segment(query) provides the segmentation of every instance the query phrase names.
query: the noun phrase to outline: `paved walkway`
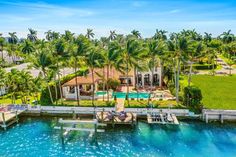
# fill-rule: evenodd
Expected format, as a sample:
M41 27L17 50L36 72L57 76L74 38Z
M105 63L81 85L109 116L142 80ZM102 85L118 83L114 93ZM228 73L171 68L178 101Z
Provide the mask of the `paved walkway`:
M116 102L117 102L116 107L116 111L119 112L124 111L125 106L124 108L125 99L120 99L118 98Z

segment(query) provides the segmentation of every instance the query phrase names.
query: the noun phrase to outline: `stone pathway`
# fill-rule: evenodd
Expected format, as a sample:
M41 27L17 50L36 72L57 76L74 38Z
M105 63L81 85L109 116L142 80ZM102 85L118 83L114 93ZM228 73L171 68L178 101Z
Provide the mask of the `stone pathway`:
M119 99L119 98L115 101L117 102L116 105L116 111L119 112L124 111L124 107L125 99Z

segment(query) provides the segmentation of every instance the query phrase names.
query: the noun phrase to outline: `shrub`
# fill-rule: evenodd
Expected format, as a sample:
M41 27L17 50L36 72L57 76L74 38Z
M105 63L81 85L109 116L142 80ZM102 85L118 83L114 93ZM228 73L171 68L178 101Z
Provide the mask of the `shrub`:
M108 79L108 84L109 88L114 89L112 90L116 90L119 85L120 85L120 81L118 80L112 79Z
M213 69L213 65L211 64L193 64L193 68L197 70L202 70ZM217 67L217 65L214 65L214 69L218 68Z
M200 107L202 98L202 94L200 89L197 87L191 86L189 87L185 87L184 90L184 94L183 101L184 105L194 107L194 108L197 107L197 108Z

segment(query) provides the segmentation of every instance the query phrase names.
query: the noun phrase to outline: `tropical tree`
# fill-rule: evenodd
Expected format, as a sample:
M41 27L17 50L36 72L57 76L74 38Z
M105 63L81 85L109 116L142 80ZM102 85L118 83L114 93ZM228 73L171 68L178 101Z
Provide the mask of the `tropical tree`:
M156 29L156 32L154 36L153 35L153 39L158 40L158 39L161 40L167 40L167 34L166 36L167 31L163 30L160 30Z
M92 104L95 108L94 102L95 86L95 78L94 76L95 72L95 68L101 68L103 63L104 59L102 55L99 51L100 51L98 47L91 47L88 51L86 55L86 64L89 68L91 72L92 76L92 91L93 89L92 94Z
M1 58L2 62L4 60L3 51L3 50L5 43L5 39L3 38L1 32L0 35L0 46Z
M48 79L49 77L49 73L48 73L50 68L52 65L52 60L50 54L47 53L51 51L48 49L39 49L33 61L32 66L36 69L40 70L42 72L44 79L46 82L49 93L51 103L53 104L53 99L51 89L49 83L50 80Z
M12 61L15 62L15 59L13 58L15 58L17 46L18 38L16 35L16 32L12 32L14 33L9 33L10 37L8 39L9 46L7 50L8 50L8 55L12 57Z
M232 42L234 39L234 34L231 33L231 30L226 31L228 32L223 32L219 37L223 42L227 44Z
M117 35L115 31L116 30L112 30L111 29L110 34L108 38L111 42L113 40L116 39Z
M148 55L151 59L149 63L152 76L151 79L151 87L153 87L154 75L154 70L157 65L157 56L160 60L161 59L161 55L163 55L164 51L164 43L162 41L158 40L151 40L149 41L148 42Z
M22 46L22 47L21 51L25 54L30 54L35 51L35 49L33 45L30 41L26 40L25 40Z
M138 61L140 58L140 54L142 54L143 50L143 49L140 44L140 42L135 39L130 38L122 48L122 52L118 61L117 62L117 69L125 73L126 77L126 85L127 89L126 94L126 99L129 105L129 96L128 98L129 92L129 81L128 77L129 75L129 71L130 71L132 67L136 66L137 67L139 66Z
M29 30L29 34L27 35L27 39L31 41L32 42L36 42L37 40L37 31L30 28L27 30Z
M141 38L141 33L137 30L132 30L131 33L133 35L137 38L139 38L137 39Z
M89 39L94 38L95 33L94 35L93 30L94 29L87 29L86 35L85 36Z
M181 62L184 58L187 51L188 51L188 47L189 47L187 39L183 37L176 37L178 38L173 38L173 40L169 40L168 43L168 47L169 51L173 53L172 55L174 60L175 60L176 64L174 64L178 67L174 67L174 72L176 75L175 81L176 97L176 101L179 102L179 83L180 69L181 71L180 66Z
M72 31L67 30L66 29L64 34L62 34L62 37L68 42L72 42L74 39L74 33L70 32Z

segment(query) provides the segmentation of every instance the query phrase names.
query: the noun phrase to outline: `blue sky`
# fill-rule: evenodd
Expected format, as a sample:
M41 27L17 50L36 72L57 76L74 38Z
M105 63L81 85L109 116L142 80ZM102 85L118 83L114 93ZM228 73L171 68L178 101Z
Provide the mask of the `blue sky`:
M119 33L128 34L131 30L135 29L139 30L144 37L152 36L156 29L164 29L170 32L176 32L185 29L195 29L200 32L209 32L216 35L230 29L235 33L236 31L236 0L65 0L42 0L38 1L20 0L0 0L0 30L6 37L8 32L16 31L19 37L25 37L28 32L27 29L32 28L37 30L40 38L44 37L44 32L48 30L53 30L61 32L65 30L70 30L76 33L85 33L87 28L93 28L96 36L97 37L106 36L109 34L109 30L115 30Z

